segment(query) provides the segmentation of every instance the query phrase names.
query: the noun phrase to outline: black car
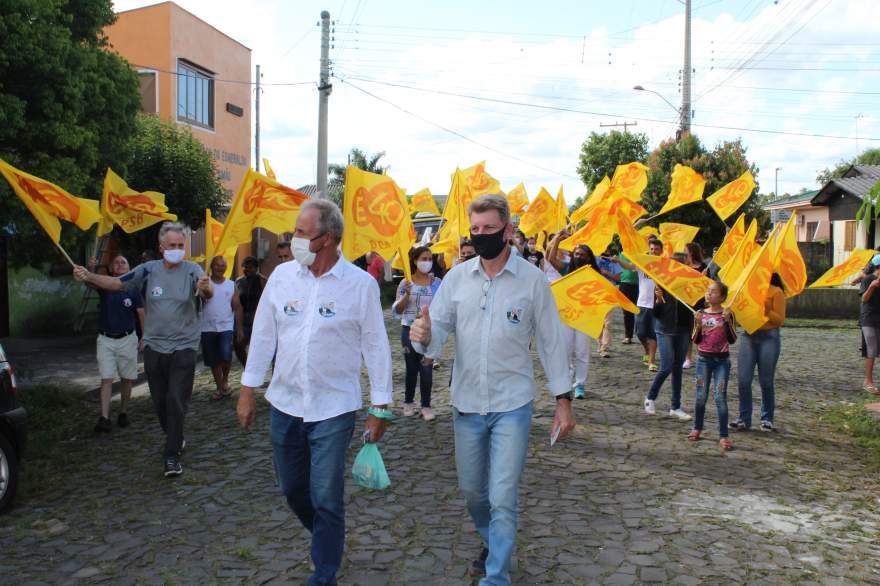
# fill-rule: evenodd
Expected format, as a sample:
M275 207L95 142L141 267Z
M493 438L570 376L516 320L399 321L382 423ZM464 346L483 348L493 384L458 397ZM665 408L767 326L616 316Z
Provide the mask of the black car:
M21 459L26 443L26 411L20 404L17 397L16 382L12 368L7 359L2 346L0 346L0 513L9 508L15 495L18 481Z

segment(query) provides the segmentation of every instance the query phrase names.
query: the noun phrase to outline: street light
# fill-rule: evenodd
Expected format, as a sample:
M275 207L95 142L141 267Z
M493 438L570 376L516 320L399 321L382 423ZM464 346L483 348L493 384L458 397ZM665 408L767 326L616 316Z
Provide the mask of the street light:
M640 85L635 85L632 90L640 91L644 91L655 94L659 97L671 107L680 115L681 110L673 104L661 94L653 90L648 89Z

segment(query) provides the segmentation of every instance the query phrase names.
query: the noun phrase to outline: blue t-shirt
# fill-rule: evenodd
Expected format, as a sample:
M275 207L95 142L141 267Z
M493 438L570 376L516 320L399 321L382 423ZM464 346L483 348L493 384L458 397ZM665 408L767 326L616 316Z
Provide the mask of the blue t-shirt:
M623 269L619 265L608 259L603 257L597 257L597 265L601 271L609 272L614 275L620 275ZM615 284L618 282L606 277L606 279Z
M99 290L100 303L99 312L99 329L104 332L112 334L118 334L135 330L136 310L143 307L142 297L138 290L128 291L109 291Z

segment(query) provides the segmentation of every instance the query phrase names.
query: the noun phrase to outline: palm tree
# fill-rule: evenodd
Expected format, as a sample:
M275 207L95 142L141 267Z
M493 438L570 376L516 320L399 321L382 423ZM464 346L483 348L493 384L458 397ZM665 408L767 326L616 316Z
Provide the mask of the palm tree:
M379 161L386 155L385 151L376 152L368 158L364 151L358 148L352 148L349 154L349 165L353 166L372 173L383 174L389 166L380 166ZM334 164L329 164L329 174L328 195L331 200L341 207L342 203L344 190L346 165Z

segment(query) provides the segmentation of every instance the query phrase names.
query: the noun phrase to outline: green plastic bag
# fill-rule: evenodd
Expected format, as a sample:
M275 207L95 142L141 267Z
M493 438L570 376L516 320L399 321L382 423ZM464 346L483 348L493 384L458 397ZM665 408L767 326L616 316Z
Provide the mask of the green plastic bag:
M376 443L366 443L362 448L356 457L352 469L352 475L355 482L361 486L372 489L384 489L390 486L390 480L385 467L384 462L378 449Z

